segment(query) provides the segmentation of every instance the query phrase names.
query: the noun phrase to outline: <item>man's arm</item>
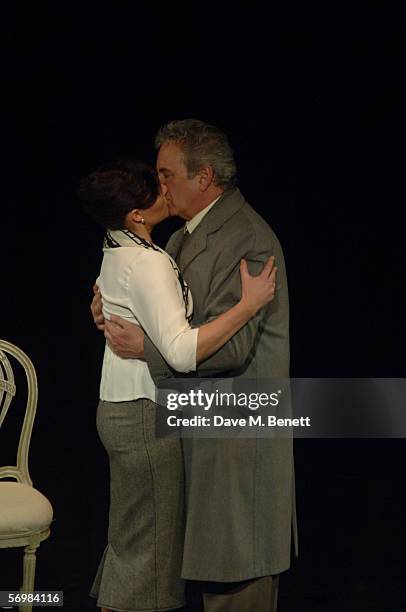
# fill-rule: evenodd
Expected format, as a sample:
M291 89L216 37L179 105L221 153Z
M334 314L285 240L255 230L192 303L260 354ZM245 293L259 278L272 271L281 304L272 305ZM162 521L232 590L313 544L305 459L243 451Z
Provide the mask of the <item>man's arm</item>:
M94 322L97 328L104 332L105 337L110 347L120 358L144 359L144 332L140 327L125 320L118 316L112 315L110 321L104 319L102 307L102 298L97 284L93 285L94 296L90 306Z
M255 353L255 347L264 321L271 315L272 303L260 310L256 316L251 319L218 351L198 366L197 372L199 376L210 376L241 369ZM207 321L212 320L239 301L241 294L241 285L239 273L239 261L241 253L231 251L229 256L222 257L214 272L209 293L206 300L203 317ZM253 252L245 253L250 273L254 275L259 274L270 254L269 250L261 252Z
M104 331L105 325L105 321L102 309L102 300L100 292L97 283L93 287L94 296L91 303L90 307L94 322L96 326L99 330Z
M261 232L260 239L249 228L249 232L231 248L220 253L213 253L212 260L218 262L212 273L209 286L204 297L195 292L195 303L200 306L198 319L194 319L194 324L201 324L217 317L238 302L241 296L241 285L239 271L240 258L245 258L248 263L250 274L259 274L271 253L276 255L275 263L278 268L276 296L273 302L264 308L237 333L217 352L198 366L196 375L207 376L236 371L244 367L255 354L257 345L265 325L269 326L270 322L283 334L285 303L287 298L286 275L283 254L277 239L269 233ZM161 379L172 375L171 371L154 346L146 336L144 347L146 360L154 379ZM257 241L261 246L257 247Z

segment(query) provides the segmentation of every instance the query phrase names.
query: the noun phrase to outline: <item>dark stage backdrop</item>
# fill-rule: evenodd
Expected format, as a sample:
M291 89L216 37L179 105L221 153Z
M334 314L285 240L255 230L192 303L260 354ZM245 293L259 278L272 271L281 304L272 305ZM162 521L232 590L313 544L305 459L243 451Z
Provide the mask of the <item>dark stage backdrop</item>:
M26 7L21 4L3 12L2 160L0 337L15 343L28 353L37 368L40 392L38 414L32 441L31 468L34 484L48 495L56 510L53 534L38 553L37 588L65 590L66 610L93 609L87 594L105 542L108 502L108 466L94 426L103 343L90 318L91 288L100 266L102 233L82 213L74 191L81 176L118 155L130 153L154 160L153 137L159 126L169 119L197 117L221 127L229 136L236 154L241 191L277 232L285 251L291 299L292 375L302 377L404 377L404 317L403 313L404 255L402 149L404 138L404 33L398 19L382 15L296 15L283 20L275 13L233 8L231 13L205 6L198 10L170 7L148 11L132 5L71 9L57 5ZM301 440L295 444L301 554L281 584L280 612L295 611L404 610L405 530L403 490L404 440ZM19 587L18 556L0 551L0 589ZM156 241L163 246L178 222L173 219L156 231ZM11 440L2 430L1 449L10 452Z

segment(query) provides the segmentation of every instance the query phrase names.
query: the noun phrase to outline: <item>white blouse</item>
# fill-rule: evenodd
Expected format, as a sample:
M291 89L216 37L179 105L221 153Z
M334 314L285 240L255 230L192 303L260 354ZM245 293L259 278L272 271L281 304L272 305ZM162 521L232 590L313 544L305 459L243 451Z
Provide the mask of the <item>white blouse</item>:
M193 309L192 297L185 283L183 289L178 278L178 269L171 257L157 246L149 247L138 241L129 231L109 231L110 239L119 246L105 248L100 274L97 283L101 291L104 317L109 320L112 314L117 315L130 322L141 326L167 362L177 371L188 372L196 369L196 355L198 330L190 327L187 317L191 317ZM138 359L122 359L113 353L106 342L100 388L100 399L114 402L134 400L140 398L155 400L155 387L146 362Z

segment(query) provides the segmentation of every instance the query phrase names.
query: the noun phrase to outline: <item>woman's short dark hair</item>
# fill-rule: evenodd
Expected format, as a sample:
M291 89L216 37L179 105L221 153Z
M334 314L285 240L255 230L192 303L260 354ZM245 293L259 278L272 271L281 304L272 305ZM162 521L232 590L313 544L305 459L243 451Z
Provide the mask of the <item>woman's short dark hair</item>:
M80 181L78 192L79 197L85 202L84 209L92 218L106 228L111 230L122 229L125 224L125 217L132 209L147 209L155 202L159 194L159 182L156 172L150 165L132 158L125 158L102 166Z

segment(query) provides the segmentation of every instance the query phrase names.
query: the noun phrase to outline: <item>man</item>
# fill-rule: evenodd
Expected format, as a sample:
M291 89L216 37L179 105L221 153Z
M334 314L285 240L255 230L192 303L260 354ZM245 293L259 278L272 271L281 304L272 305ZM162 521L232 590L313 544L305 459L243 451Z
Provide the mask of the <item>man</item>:
M236 169L232 151L225 135L215 127L193 119L168 123L157 135L157 171L172 214L182 217L187 223L171 237L166 248L176 261L192 292L195 306L193 324L198 325L217 316L240 299L239 263L242 258L247 260L251 273L258 272L271 254L278 268L276 299L242 328L223 348L197 367L197 376L243 377L249 379L287 378L289 374L289 313L286 274L282 249L272 229L249 205L235 186ZM192 439L185 442L185 458L187 518L182 576L200 586L205 611L276 612L278 575L290 566L292 524L295 528L293 456L291 439ZM115 323L106 323L106 335L114 350L122 357L142 357L147 360L153 378L157 381L173 374L149 339L138 329L115 318ZM96 323L100 307L96 299L92 307Z

